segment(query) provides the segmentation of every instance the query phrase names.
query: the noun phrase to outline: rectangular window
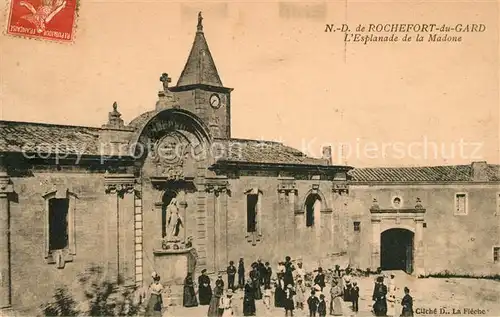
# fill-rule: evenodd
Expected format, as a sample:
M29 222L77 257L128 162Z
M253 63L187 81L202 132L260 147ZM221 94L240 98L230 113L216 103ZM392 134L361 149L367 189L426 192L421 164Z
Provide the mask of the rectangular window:
M355 232L359 232L360 230L360 223L359 221L355 221L354 224L354 230Z
M468 213L468 207L467 194L465 193L459 193L455 194L455 215L467 215Z
M500 263L500 247L494 247L493 250L493 262L496 263Z
M58 199L54 198L49 200L49 251L67 249L69 245L68 210L69 212L69 199Z
M258 198L258 194L247 194L247 232L256 232L257 212Z

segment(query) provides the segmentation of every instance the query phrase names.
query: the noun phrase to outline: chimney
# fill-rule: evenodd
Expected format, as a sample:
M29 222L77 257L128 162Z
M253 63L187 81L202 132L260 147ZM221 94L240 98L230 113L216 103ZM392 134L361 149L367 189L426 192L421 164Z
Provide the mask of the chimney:
M472 162L471 167L471 178L473 181L480 182L484 182L489 180L487 170L488 170L488 166L486 161L481 161L477 162Z
M322 159L326 160L327 164L328 165L332 165L332 147L330 146L324 146L322 149Z

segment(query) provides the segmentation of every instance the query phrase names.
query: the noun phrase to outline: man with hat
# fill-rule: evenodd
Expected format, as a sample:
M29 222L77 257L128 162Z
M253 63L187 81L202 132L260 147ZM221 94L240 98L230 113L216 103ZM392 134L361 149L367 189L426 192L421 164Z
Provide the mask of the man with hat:
M222 274L218 274L218 279L217 277L216 283L219 283L224 290L224 285L225 285L224 283Z
M244 259L242 258L240 258L238 265L238 271L237 269L238 275L238 286L241 288L243 288L245 284L245 272Z
M206 274L207 271L208 270L204 269L200 272L202 273L198 278L198 287L199 301L200 305L209 305L212 295L212 290L210 284L211 283L210 279Z
M234 266L234 262L232 261L230 261L226 271L227 275L228 283L228 288L233 290L234 292L235 288L235 278L237 271L236 267Z
M325 281L325 276L323 272L322 267L319 267L317 270L317 274L315 278L314 279L314 284L319 286L321 289L322 292L324 290L322 289L326 286Z

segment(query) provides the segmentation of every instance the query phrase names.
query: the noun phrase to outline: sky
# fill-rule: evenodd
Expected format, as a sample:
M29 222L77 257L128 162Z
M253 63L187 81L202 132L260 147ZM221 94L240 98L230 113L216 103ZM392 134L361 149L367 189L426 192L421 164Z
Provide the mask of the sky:
M198 10L203 12L204 32L224 86L232 88L232 137L279 141L303 151L310 156L321 156L321 147L331 145L334 163L360 167L379 166L417 166L469 164L473 161L500 163L499 142L499 58L498 5L497 1L372 1L284 2L270 1L248 2L206 2L81 0L74 43L67 44L16 37L2 33L0 37L0 119L91 126L100 126L105 123L115 100L125 122L155 107L161 73L167 72L176 82L186 62L196 30ZM485 24L485 32L453 34L462 37L462 42L446 43L428 42L428 34L424 34L424 42L370 43L345 43L343 32L325 32L325 25L346 23L353 30L359 25L386 23ZM7 17L8 5L2 2L0 9ZM1 26L6 31L7 19L3 19Z

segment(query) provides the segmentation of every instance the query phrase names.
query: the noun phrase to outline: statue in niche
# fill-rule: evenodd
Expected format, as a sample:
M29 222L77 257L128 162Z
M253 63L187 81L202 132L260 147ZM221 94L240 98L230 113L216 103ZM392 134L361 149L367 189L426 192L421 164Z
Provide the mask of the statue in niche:
M168 218L166 232L166 237L168 242L180 242L181 240L180 235L184 228L183 221L179 213L179 209L177 206L177 198L172 198L172 199L167 207L167 212Z

